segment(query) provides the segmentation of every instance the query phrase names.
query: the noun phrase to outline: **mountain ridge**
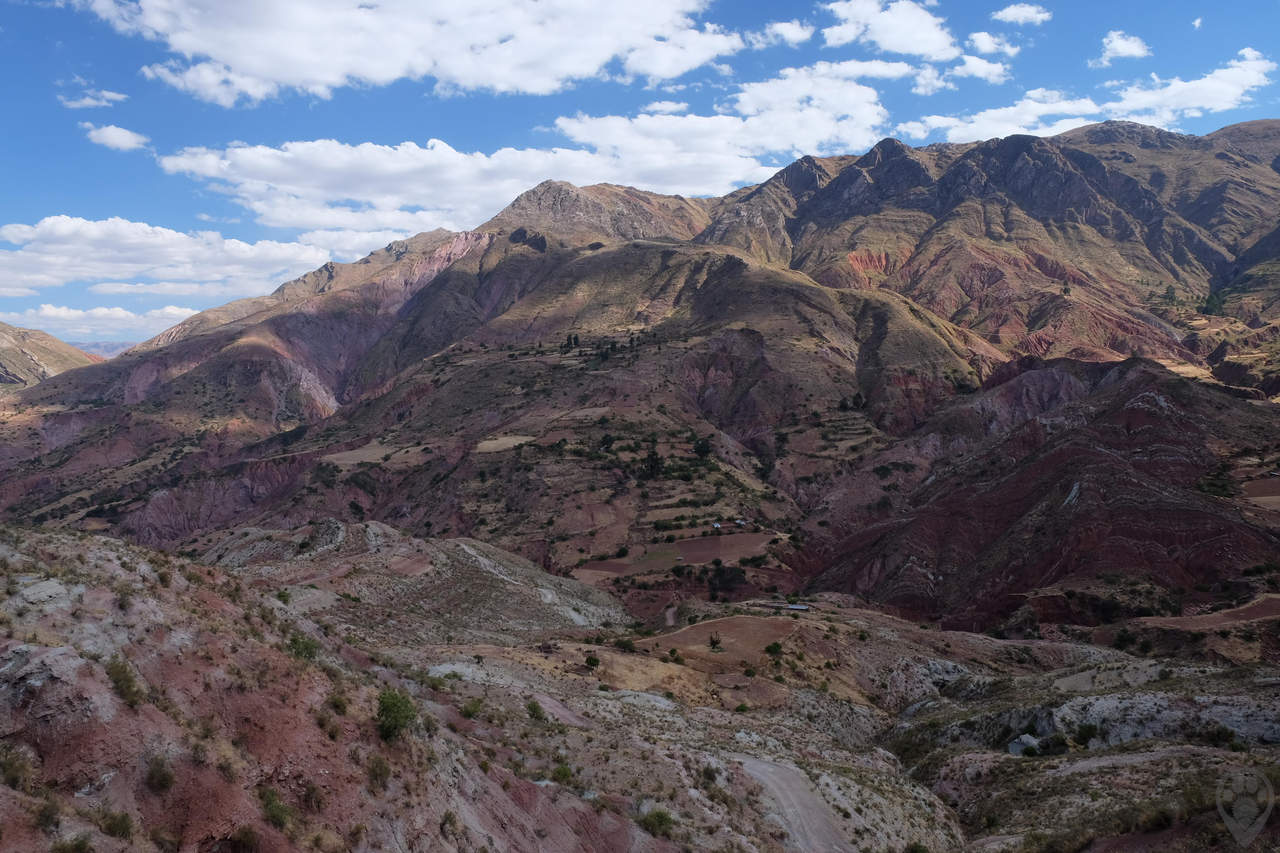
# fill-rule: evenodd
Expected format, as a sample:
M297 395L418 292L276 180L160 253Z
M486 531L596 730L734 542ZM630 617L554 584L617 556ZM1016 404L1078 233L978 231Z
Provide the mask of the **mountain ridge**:
M943 476L948 445L982 457L1008 456L1033 479L1038 445L1021 438L1012 389L1040 386L1083 447L1110 441L1071 406L1106 410L1118 388L1169 398L1178 373L1196 382L1179 407L1227 406L1224 423L1253 424L1248 408L1272 392L1270 320L1200 312L1220 292L1227 312L1238 309L1226 272L1233 257L1268 258L1267 204L1280 201L1280 174L1266 161L1280 124L1256 123L1197 138L1111 121L1048 138L1026 136L917 149L887 138L859 156L799 159L764 182L718 199L684 199L609 184L581 188L551 180L532 188L474 232L432 232L390 245L353 264L329 264L263 296L204 312L103 365L49 379L21 396L26 410L0 436L0 459L16 471L0 498L9 511L127 532L147 543L179 548L233 524L298 525L314 512L373 517L421 533L490 531L499 543L559 572L594 572L599 551L633 549L665 513L653 492L681 493L681 458L702 434L711 436L708 502L787 536L772 554L748 551L799 584L817 583L860 592L888 606L954 607L949 598L898 594L872 578L905 555L892 532L849 538L849 527L881 530L885 515L927 527L928 506L953 516L917 475L870 475L908 465ZM1185 462L1133 480L1131 498L1148 514L1165 505L1220 519L1250 545L1228 561L1237 571L1274 544L1273 523L1253 514L1217 515L1196 490L1216 457L1185 449ZM500 491L528 489L530 469L559 484L498 503L483 485L490 444L498 448ZM1005 579L973 621L1013 618L1015 584ZM582 488L610 496L589 511L555 520L555 505ZM564 444L598 466L577 488L565 477ZM1082 380L1089 364L1130 364L1129 382ZM999 423L974 433L964 412L971 396ZM992 542L1024 523L993 509ZM1176 564L1184 584L1189 553L1154 559L1151 572ZM883 556L861 562L833 556L845 546ZM1235 435L1239 447L1257 433L1220 426L1197 430ZM1063 359L1084 365L1066 372L1036 366ZM610 427L577 418L576 411L599 411ZM957 551L942 559L947 573L960 572ZM509 516L508 530L489 526L493 512ZM1032 536L1034 553L1051 553L1052 544Z

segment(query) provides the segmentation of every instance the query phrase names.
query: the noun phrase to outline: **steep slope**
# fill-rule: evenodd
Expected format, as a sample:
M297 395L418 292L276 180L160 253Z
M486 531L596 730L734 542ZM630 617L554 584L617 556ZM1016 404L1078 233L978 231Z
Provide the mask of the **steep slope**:
M1259 464L1271 455L1277 414L1136 360L1113 366L1028 359L1001 372L981 394L943 409L915 435L885 453L882 485L903 493L884 495L894 511L867 512L834 494L830 513L833 561L814 586L856 592L874 601L969 628L985 627L1030 606L1027 618L1095 623L1103 610L1091 611L1090 593L1106 576L1150 584L1163 601L1181 600L1189 591L1237 581L1280 552L1274 514L1233 499L1249 475L1236 460L1260 451ZM1080 593L1072 607L1064 607L1062 589ZM899 474L894 460L910 460L911 472ZM1037 599L1037 590L1057 589L1051 599ZM1060 612L1041 613L1047 600Z
M15 327L0 323L0 393L25 388L70 369L94 363L102 359L80 350L44 332Z
M342 398L357 392L346 385L352 368L392 322L407 299L445 267L486 240L482 235L435 232L392 245L354 264L329 264L295 281L284 284L269 296L242 300L194 316L113 360L43 389L32 400L61 404L130 405L146 401L165 411L180 411L197 418L240 420L242 428L267 433L333 413Z
M88 849L103 851L377 850L508 851L741 849L773 853L798 850L990 849L994 847L1142 849L1154 836L1168 852L1213 849L1224 836L1211 792L1225 771L1246 769L1275 774L1274 670L1266 665L1226 667L1205 660L1211 649L1275 650L1274 614L1147 658L1076 641L1009 640L930 628L860 608L848 596L822 595L785 617L771 600L680 608L679 624L636 632L595 623L564 629L558 608L584 603L568 585L487 548L493 584L559 584L559 601L524 600L523 621L506 637L500 621L472 626L494 642L462 637L423 643L405 609L384 611L362 598L390 579L371 560L408 579L449 571L441 556L473 543L424 542L392 535L378 526L323 522L311 531L310 554L347 550L357 560L344 576L306 577L307 551L288 558L288 541L254 531L218 553L219 567L102 538L0 528L0 839L7 850ZM341 606L317 607L335 579L343 581Z
M242 522L294 525L312 513L362 513L408 529L470 534L483 528L490 503L506 501L515 483L496 484L497 495L482 499L484 470L538 446L547 454L533 475L520 462L502 474L550 484L525 495L498 541L548 565L567 566L578 559L548 545L549 536L580 548L583 535L615 550L635 535L646 502L620 501L608 532L565 515L569 529L548 531L541 522L572 494L597 483L619 496L644 490L626 483L635 456L606 447L600 463L569 477L564 454L584 442L587 453L604 434L663 443L665 456L689 454L689 434L717 434L735 452L726 476L750 481L777 456L775 427L800 407L855 406L869 433L910 429L940 400L977 385L1000 356L980 341L894 296L830 290L797 273L759 266L718 249L632 242L598 250L541 250L500 240L451 267L418 293L370 356L369 373L377 369L390 390L347 406L330 418L245 447L220 436L176 454L171 440L146 445L146 463L121 465L119 476L102 471L103 449L120 447L115 429L80 434L55 451L61 460L52 476L45 460L33 460L0 489L36 514L119 524L148 543L179 544L194 535ZM573 412L617 409L608 428L580 420ZM491 452L484 442L508 433L525 439ZM670 474L659 464L649 478L658 481L681 475L674 461ZM753 503L766 485L743 485Z

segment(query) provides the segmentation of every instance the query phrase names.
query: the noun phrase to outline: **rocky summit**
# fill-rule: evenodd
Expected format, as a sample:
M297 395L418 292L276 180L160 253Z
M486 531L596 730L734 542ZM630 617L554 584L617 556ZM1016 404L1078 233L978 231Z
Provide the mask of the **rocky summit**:
M195 316L105 361L38 333L0 327L0 848L18 850L633 851L1210 850L1234 843L1219 811L1219 781L1234 772L1280 788L1280 121L1254 121L1197 137L1116 121L1059 134L913 148L888 138L860 156L803 157L765 181L719 198L682 198L611 185L538 184L472 232L431 231ZM1280 843L1276 824L1257 843Z

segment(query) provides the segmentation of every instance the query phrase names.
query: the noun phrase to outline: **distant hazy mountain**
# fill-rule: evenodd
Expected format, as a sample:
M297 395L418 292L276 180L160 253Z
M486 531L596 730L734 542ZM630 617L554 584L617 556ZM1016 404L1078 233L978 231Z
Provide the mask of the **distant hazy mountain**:
M100 356L104 358L111 358L135 346L137 342L101 341L93 342L71 342L71 344L85 352Z

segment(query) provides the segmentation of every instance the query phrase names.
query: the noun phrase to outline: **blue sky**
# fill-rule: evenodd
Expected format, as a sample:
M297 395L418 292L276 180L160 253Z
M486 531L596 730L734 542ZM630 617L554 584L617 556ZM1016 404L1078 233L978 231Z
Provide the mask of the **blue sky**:
M141 340L202 308L259 294L330 259L349 260L418 230L477 226L521 191L549 177L582 184L606 181L689 195L719 194L763 178L802 154L860 153L886 135L914 144L980 139L1020 132L1048 134L1107 118L1132 119L1190 133L1206 133L1233 122L1280 117L1280 0L1014 3L949 0L840 0L836 2L501 0L0 0L0 76L6 125L0 138L5 190L0 196L0 320L77 340Z

